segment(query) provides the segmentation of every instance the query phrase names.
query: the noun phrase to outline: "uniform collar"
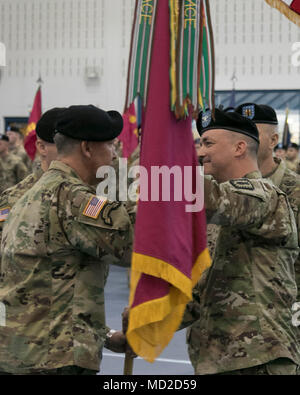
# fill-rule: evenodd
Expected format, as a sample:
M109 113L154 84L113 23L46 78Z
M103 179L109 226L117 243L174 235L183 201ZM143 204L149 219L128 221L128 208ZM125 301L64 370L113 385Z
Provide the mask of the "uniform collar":
M277 165L277 167L272 172L265 176L265 178L270 178L274 185L279 186L281 185L286 169L286 165L284 161L278 158L274 157L274 161Z
M54 161L52 161L48 170L58 170L63 172L70 176L78 179L82 181L81 179L75 171L75 170L68 165L60 161L56 160Z
M262 178L262 176L260 172L261 171L256 170L256 171L251 172L245 175L243 178L254 179L258 179Z

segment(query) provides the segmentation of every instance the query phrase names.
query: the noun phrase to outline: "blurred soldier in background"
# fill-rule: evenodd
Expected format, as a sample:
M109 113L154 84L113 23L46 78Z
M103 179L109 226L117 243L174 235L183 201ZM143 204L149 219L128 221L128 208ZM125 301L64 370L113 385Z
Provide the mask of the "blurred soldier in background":
M63 108L54 108L44 113L38 122L36 128L37 139L36 144L38 155L39 153L40 160L39 164L33 168L33 172L16 185L5 190L0 196L0 242L1 244L2 230L4 222L8 216L11 209L17 201L21 197L40 179L43 174L49 167L51 162L57 158L57 150L53 139L56 120L60 112L64 110Z
M276 157L280 159L285 160L286 160L287 147L282 144L283 143L279 143L275 146L274 151L275 158Z
M9 152L15 155L20 158L20 159L25 165L28 169L28 171L30 171L32 167L32 162L25 150L23 144L23 139L24 141L23 135L19 128L15 126L11 126L7 129L6 133L9 139Z
M0 188L0 194L6 189L17 184L19 182L25 178L28 173L28 170L24 163L16 156L10 153L9 152L9 138L5 135L0 135L0 150L1 168L0 181L1 179Z
M299 164L299 146L295 143L290 143L287 150L286 157L286 163L288 168L295 172L299 171L298 170Z

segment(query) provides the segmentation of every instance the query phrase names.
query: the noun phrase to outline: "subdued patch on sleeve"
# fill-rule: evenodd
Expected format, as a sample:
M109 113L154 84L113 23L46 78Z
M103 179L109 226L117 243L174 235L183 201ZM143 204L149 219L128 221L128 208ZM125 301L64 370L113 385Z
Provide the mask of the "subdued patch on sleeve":
M236 179L234 180L230 180L231 185L235 187L236 189L245 190L253 190L255 189L253 185L250 180L246 179Z

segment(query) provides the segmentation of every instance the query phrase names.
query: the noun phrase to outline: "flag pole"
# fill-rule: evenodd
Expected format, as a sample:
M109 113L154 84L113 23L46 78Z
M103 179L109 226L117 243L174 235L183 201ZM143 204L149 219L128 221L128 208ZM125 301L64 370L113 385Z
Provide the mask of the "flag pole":
M132 375L133 373L133 367L134 359L132 355L132 352L129 346L130 345L127 345L127 349L125 353L125 357L123 371L123 375ZM125 336L128 328L128 316L129 310L127 306L123 311L122 316L122 331Z
M130 354L126 352L125 357L124 364L123 375L132 375L133 373L133 366L134 358L129 355Z

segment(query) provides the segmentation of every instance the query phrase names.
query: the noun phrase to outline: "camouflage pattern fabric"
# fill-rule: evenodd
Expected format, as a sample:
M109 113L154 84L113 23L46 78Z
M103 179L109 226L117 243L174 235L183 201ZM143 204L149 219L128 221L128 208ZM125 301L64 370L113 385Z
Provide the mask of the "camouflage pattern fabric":
M291 170L286 166L286 162L281 160L275 157L274 160L278 165L275 171L265 177L270 178L274 184L278 187L286 194L295 217L298 233L298 242L300 247L300 176ZM298 288L298 292L297 301L300 302L300 254L295 262L295 269L296 283ZM300 343L300 328L298 328L299 345Z
M99 372L98 371L87 369L81 368L77 366L66 366L68 367L64 367L56 369L49 370L35 371L34 373L30 373L27 375L60 375L81 375L79 376L86 375L95 375ZM3 375L12 375L11 373L3 372L0 371L0 376Z
M98 215L93 219L90 215L91 202L95 200L94 190L85 184L70 167L58 161L53 161L49 169L31 189L14 205L3 229L0 289L0 301L6 306L6 326L0 327L0 371L12 373L31 373L37 371L55 369L66 366L77 366L85 369L98 370L101 358L103 344L107 331L105 324L104 289L105 266L101 259L110 254L115 255L123 266L129 266L132 247L132 227L126 209L119 202L106 202L104 206L97 210Z
M288 358L296 364L300 363L300 352L297 340L296 328L292 326L292 316L291 307L296 300L297 290L295 281L294 262L299 252L295 220L285 194L276 187L268 180L262 179L259 172L254 172L240 179L219 184L213 180L205 178L205 202L208 221L221 226L213 263L193 290L193 301L188 304L181 328L192 323L187 333L189 355L196 374L212 374L242 369L263 364L278 358Z
M285 161L286 167L290 170L294 172L297 172L297 169L299 165L299 161L298 159L294 160L290 160L286 159Z
M24 163L16 156L12 154L8 154L6 157L1 160L2 165L0 171L1 169L0 180L0 193L9 188L15 185L25 178L28 174L28 170Z
M213 259L215 251L217 239L219 234L220 228L220 226L213 224L207 224L207 244L211 258Z
M280 358L262 365L255 366L248 368L222 373L219 373L219 375L298 375L299 366L294 363L290 360L285 358Z
M29 175L23 180L14 186L5 190L0 196L0 211L7 208L11 209L14 205L42 176L43 172L40 165L39 165L32 174ZM3 225L4 225L4 220L0 220L0 245L1 245ZM1 247L0 249L0 256L1 254Z
M27 154L23 146L21 144L20 146L14 147L9 151L12 154L18 157L21 162L23 162L26 167L28 171L28 172L32 171L32 162L30 158Z
M4 206L14 207L12 206L40 179L43 174L43 170L41 169L41 165L39 162L39 165L35 167L35 170L24 179L14 186L5 190L1 195L0 198L0 208Z

